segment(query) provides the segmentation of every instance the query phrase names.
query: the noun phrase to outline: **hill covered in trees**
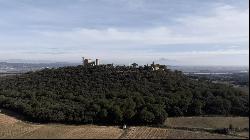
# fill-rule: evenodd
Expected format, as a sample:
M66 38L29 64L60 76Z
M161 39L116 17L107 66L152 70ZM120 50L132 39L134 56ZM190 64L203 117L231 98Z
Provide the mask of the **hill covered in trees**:
M45 122L82 123L131 124L162 124L168 116L185 116L208 115L227 115L248 116L249 108L249 97L238 90L228 86L219 84L215 84L205 81L191 79L182 74L180 71L161 70L153 71L147 66L137 68L133 68L122 66L110 66L100 65L102 66L83 67L85 66L69 67L65 67L54 69L46 69L35 72L30 72L17 76L5 77L0 80L0 107L9 109L20 113L26 116L30 121Z

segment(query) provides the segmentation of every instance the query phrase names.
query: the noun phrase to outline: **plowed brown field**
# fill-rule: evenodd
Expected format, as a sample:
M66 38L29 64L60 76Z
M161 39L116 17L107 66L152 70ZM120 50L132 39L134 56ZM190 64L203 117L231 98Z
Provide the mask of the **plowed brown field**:
M200 138L209 139L235 139L239 137L235 137L226 135L213 134L205 132L197 132L182 130L170 129L160 128L142 127L131 127L127 133L124 137L121 138L126 139L202 139Z

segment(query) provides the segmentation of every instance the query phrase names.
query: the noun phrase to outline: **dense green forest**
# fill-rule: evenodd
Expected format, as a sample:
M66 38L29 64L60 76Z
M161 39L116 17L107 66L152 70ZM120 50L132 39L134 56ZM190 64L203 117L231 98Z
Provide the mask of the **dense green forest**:
M46 69L35 72L29 72L21 75L4 77L0 80L0 107L9 109L20 113L27 117L30 121L42 122L83 123L93 123L98 124L102 123L109 124L162 124L168 116L185 116L208 115L227 115L248 116L249 108L249 97L238 90L228 86L219 84L214 84L204 80L197 80L191 79L184 75L179 71L172 71L168 69L153 71L147 66L134 68L123 66L112 66L103 65L87 67L82 66L72 67L64 67L56 69Z

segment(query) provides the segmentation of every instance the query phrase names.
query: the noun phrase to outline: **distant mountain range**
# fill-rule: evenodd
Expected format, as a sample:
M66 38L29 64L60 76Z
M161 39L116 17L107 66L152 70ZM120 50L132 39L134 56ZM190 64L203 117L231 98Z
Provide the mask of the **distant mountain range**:
M17 73L31 71L35 71L40 70L46 68L56 68L68 66L72 66L81 65L76 63L61 62L47 63L40 61L39 62L37 61L29 62L29 63L25 61L10 61L6 62L0 62L0 73Z
M155 60L155 64L156 63L167 65L183 65L183 63L179 61L171 59L163 58L159 58L161 59Z
M70 62L58 62L46 60L31 60L17 59L9 59L5 60L0 60L0 62L15 63L65 63L66 64Z

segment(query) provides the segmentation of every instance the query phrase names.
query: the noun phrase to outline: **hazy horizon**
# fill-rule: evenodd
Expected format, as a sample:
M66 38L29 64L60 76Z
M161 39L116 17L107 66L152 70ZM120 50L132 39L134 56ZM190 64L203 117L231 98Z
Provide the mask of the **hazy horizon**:
M170 65L209 66L249 66L249 0L211 0L207 1L193 0L135 0L74 0L70 1L66 0L42 0L38 1L28 0L0 0L0 61L21 59L27 61L37 61L60 62L81 63L81 57L92 58L92 59L99 58L103 63L128 64L134 62L141 64L146 64L155 61Z
M143 63L139 63L136 61L130 61L127 63L122 63L118 61L116 61L116 63L112 60L102 60L100 61L101 63L99 64L111 64L113 63L115 65L130 65L135 62L139 64L139 66L147 65L148 64L152 64L153 61L156 63L172 66L183 67L237 67L249 68L249 65L204 65L187 65L183 64L165 63L160 61L154 60L150 61ZM9 59L7 60L0 60L0 64L1 62L12 63L19 63L36 64L47 64L60 63L77 64L81 65L82 63L82 62L79 58L79 61L60 61L42 60L33 60L15 59Z

